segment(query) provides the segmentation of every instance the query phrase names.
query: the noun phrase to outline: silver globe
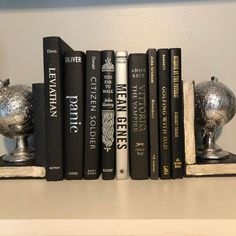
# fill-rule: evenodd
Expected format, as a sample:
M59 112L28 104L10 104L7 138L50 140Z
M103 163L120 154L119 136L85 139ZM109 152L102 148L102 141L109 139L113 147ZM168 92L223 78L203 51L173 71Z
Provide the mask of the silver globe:
M9 86L9 79L4 81L0 80L0 133L7 137L16 139L16 148L10 153L3 156L3 160L7 162L22 162L31 161L34 157L34 153L32 148L28 146L28 136L33 133L32 110L32 93L31 88L25 85L17 85Z
M222 83L220 83L216 77L212 77L211 81L199 83L195 89L195 113L196 123L201 127L203 136L203 142L202 146L197 153L200 158L205 159L218 159L226 158L230 155L228 152L224 151L215 144L215 133L218 128L223 126L231 120L235 114L236 108L236 101L233 92Z

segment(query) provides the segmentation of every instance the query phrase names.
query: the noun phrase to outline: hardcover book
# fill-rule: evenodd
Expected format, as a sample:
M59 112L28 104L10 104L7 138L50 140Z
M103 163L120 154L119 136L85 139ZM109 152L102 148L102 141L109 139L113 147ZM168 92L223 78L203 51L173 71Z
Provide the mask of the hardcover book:
M129 126L130 138L129 142L130 150L130 175L132 179L149 179L149 157L148 126L148 91L147 62L147 55L142 53L136 53L134 54L130 54L129 59L129 117Z
M116 148L115 147L115 60L114 51L110 50L105 50L101 52L101 64L102 96L101 100L102 122L102 179L109 180L114 179L115 175Z
M182 121L183 121L182 113L183 113L182 95L181 78L181 48L171 48L170 51L170 107L171 123L170 121L171 127L171 150L172 172L172 178L174 179L178 178L182 178L184 174L184 134Z
M84 173L84 179L97 179L100 174L100 164L101 160L100 156L101 136L101 92L100 94L101 88L101 55L100 51L87 51L86 54L86 94L85 98L86 102L85 111L85 131L86 129L85 138L85 144Z
M32 96L33 116L33 127L34 141L35 161L35 165L37 166L41 166L45 167L46 165L46 140L45 119L45 99L44 84L42 83L34 83L36 84L32 84Z
M159 85L158 83L159 105L159 132L160 152L160 179L171 179L171 164L170 129L170 56L169 49L159 49L157 54L158 62L158 79Z
M43 39L44 63L44 71L45 93L45 112L46 134L46 161L47 159L46 172L47 180L51 181L62 180L64 176L63 175L63 132L62 128L63 116L63 71L64 51L73 51L61 38L57 37L47 37Z
M64 150L65 156L64 160L65 166L65 179L69 180L76 179L83 179L83 170L84 148L84 89L85 67L85 56L83 52L79 51L72 51L70 52L65 52L64 57Z
M115 55L116 80L116 179L127 179L129 175L128 168L129 168L128 163L129 162L128 149L128 102L127 104L128 98L128 64L127 60L128 54L126 51L117 51Z
M147 53L148 61L148 78L149 86L148 84L149 90L149 139L150 145L149 143L150 151L149 149L150 169L150 178L153 179L158 179L159 177L159 142L158 135L159 131L158 130L158 112L157 91L158 87L157 82L157 56L156 49L148 49Z

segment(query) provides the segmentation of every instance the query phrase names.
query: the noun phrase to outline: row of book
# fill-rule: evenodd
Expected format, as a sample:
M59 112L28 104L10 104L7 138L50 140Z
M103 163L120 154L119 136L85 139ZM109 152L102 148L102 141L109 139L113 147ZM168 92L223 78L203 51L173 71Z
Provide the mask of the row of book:
M59 37L46 37L43 42L44 54L44 85L37 84L33 85L33 96L37 101L37 91L44 91L45 102L43 110L45 116L44 127L35 127L35 148L43 155L42 142L43 138L37 134L44 130L46 139L45 148L47 180L78 179L96 179L102 174L102 179L127 179L129 175L133 179L160 179L182 178L184 174L184 142L183 119L183 101L181 71L181 48L161 49L148 49L146 53L133 53L129 55L126 51L117 51L116 53L112 50L97 51L91 50L84 53L80 51L75 51Z

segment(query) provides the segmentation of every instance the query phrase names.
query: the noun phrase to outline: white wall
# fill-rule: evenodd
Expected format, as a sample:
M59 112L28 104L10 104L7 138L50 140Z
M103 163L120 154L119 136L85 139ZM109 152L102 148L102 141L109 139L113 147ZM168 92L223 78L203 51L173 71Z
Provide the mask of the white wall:
M102 1L91 1L83 3L83 1L58 1L22 1L4 1L0 2L0 79L10 78L12 84L21 83L30 84L34 82L43 82L42 37L52 35L59 35L75 49L81 50L94 49L124 49L130 52L145 52L147 48L153 47L157 48L166 47L181 47L183 52L183 80L208 80L212 74L217 76L236 93L236 77L235 73L236 63L236 1L230 1L155 1L148 1L144 4L139 1ZM236 116L233 121L225 126L217 142L228 150L236 153ZM1 136L0 141L0 154L4 154L11 147L13 143Z

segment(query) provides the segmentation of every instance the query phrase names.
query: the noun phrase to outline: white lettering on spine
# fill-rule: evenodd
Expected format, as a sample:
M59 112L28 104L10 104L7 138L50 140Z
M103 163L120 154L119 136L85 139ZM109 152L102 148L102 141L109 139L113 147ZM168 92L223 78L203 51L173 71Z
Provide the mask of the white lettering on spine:
M78 131L78 124L79 126L78 117L78 96L66 96L66 100L67 98L69 102L69 122L70 120L69 127L70 133L77 133Z
M57 94L56 90L57 86L56 79L57 79L56 74L56 68L49 68L49 86L49 108L50 116L53 117L57 117Z
M82 62L82 58L77 56L72 56L74 57L65 57L65 63L81 63Z

